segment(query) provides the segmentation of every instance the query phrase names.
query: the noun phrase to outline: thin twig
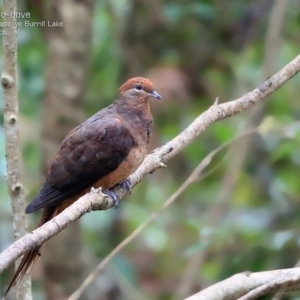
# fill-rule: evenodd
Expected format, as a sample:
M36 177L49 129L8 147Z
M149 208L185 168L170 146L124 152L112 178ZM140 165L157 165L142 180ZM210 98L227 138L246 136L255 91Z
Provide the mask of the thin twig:
M222 221L228 212L229 206L229 202L231 198L231 194L235 190L235 186L241 165L247 152L248 143L252 137L252 133L259 131L259 128L251 128L243 134L235 139L230 141L231 146L228 152L229 155L234 158L228 168L222 179L220 181L218 194L215 203L206 211L202 227L212 228L218 228L222 227ZM202 251L199 251L189 257L181 280L178 284L175 293L177 299L182 299L191 294L195 285L201 286L201 277L198 276L199 272L202 268L202 266L208 253L209 248ZM199 235L199 242L203 244L208 244L211 242L212 236L210 235ZM240 142L238 148L233 142L237 139L243 137L243 142ZM228 142L223 145L229 145ZM252 116L251 111L249 115Z
M263 70L266 77L270 76L274 70L274 66L276 66L277 58L280 51L281 33L284 23L284 17L286 16L286 12L288 5L288 1L275 0L271 9L269 17L268 28L265 40L265 48Z

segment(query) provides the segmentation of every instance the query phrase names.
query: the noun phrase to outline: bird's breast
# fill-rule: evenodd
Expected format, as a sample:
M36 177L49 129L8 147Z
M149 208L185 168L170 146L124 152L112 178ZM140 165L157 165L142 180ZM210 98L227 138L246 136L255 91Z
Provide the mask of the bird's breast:
M144 159L147 153L147 149L146 145L144 146L139 145L132 147L132 148L125 159L121 162L117 169L102 178L96 182L93 186L93 187L97 188L102 187L103 191L104 190L111 188L120 182L124 180L130 175L137 170L138 167L140 166Z

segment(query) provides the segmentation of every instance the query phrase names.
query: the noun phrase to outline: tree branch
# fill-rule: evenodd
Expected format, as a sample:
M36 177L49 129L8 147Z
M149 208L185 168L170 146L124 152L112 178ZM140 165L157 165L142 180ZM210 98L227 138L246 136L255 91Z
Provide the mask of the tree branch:
M256 299L260 296L281 291L295 291L300 289L300 268L294 268L290 269L276 270L252 273L250 272L245 272L237 274L229 278L203 290L196 294L185 299L186 300L204 300L208 299L213 300L249 300Z
M238 99L228 102L216 105L212 105L209 109L196 118L193 123L177 136L173 139L147 156L142 164L136 172L129 177L133 186L140 182L146 175L153 172L157 169L165 166L164 162L172 157L194 140L211 124L226 117L236 114L244 110L248 107L265 98L294 76L300 71L300 55L299 55L276 74L264 82L257 88ZM28 250L37 245L41 245L46 241L68 226L72 222L77 220L84 214L94 210L105 210L114 206L113 200L109 196L102 194L101 189L93 190L82 197L60 214L45 224L20 239L3 251L0 255L0 273L6 268L15 260ZM127 192L119 187L114 190L122 200Z
M19 133L18 100L17 91L18 87L17 64L17 26L9 26L5 28L6 33L3 36L3 66L1 79L1 83L3 91L4 109L4 125L5 141L6 163L6 180L11 201L12 211L12 219L15 241L27 233L27 222L24 210L25 208L25 200L23 188L20 182L20 166L21 158L19 148ZM16 0L4 0L3 3L4 22L16 22L16 18L12 16L12 12L17 12L17 7ZM25 281L17 287L16 294L17 300L27 299L31 299L31 283L28 275ZM16 267L19 265L16 262Z

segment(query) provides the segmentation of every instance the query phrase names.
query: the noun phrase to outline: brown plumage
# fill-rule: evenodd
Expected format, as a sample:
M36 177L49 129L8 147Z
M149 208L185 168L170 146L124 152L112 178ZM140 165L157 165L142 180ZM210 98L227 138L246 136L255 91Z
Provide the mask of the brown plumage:
M50 220L86 193L90 191L91 187L96 188L100 187L112 196L117 204L117 200L109 189L125 181L127 177L135 171L145 158L149 140L152 130L153 119L150 111L149 100L150 96L161 100L161 96L154 90L152 82L147 78L136 77L127 81L120 87L118 96L114 103L104 108L74 129L66 136L55 155L49 164L47 178L38 195L26 209L27 214L43 208L42 216L38 227ZM41 250L41 245L25 253L19 266L5 293L5 297L13 285L20 281L26 272L38 258Z

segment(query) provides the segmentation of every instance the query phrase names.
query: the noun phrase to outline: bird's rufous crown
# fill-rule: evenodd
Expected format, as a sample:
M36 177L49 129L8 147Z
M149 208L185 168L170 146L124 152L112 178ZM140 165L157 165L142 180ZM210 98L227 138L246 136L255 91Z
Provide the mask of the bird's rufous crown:
M131 89L135 88L136 85L141 85L143 88L143 90L149 92L147 93L152 93L154 90L154 86L152 82L148 79L143 77L133 77L125 82L119 89L119 93L121 94Z

